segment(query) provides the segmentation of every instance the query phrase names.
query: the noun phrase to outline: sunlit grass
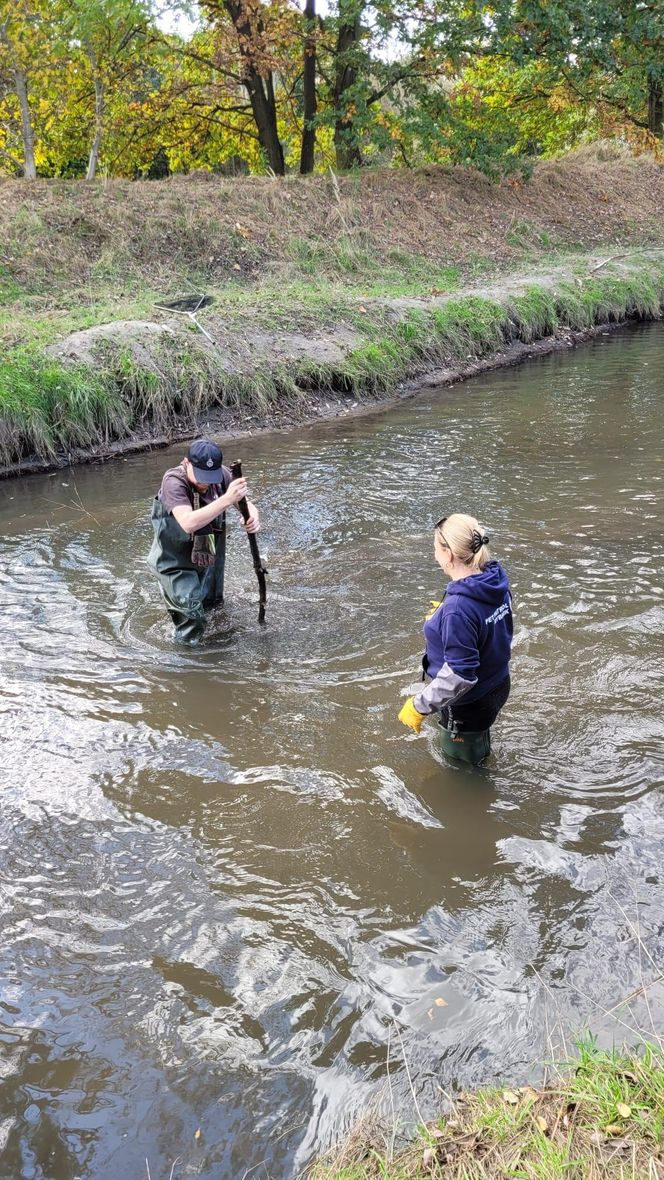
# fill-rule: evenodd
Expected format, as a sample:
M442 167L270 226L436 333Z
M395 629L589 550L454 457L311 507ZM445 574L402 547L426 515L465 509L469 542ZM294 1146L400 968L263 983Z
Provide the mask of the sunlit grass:
M332 1158L313 1164L307 1180L421 1180L428 1176L443 1180L659 1180L664 1142L664 1055L660 1046L644 1043L639 1051L601 1051L590 1037L579 1042L577 1057L556 1067L554 1080L542 1087L490 1088L459 1096L447 1116L419 1128L416 1140L395 1153L384 1145L396 1137L373 1120L360 1127Z

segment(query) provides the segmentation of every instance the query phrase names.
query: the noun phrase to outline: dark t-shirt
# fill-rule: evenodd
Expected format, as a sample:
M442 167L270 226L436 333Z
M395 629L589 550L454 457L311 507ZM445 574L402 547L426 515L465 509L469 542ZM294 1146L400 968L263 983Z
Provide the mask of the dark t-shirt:
M193 509L196 490L187 479L183 465L168 470L164 475L158 495L166 512L171 513L176 506L181 505ZM223 465L222 470L223 485L216 484L210 485L206 491L198 493L201 507L222 496L232 480L231 470ZM218 519L197 531L204 534L211 533L219 523Z

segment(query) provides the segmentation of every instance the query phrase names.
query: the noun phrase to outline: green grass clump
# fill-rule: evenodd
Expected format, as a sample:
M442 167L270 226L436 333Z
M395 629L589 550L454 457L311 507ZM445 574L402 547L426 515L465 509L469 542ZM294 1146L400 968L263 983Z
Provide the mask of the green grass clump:
M101 373L88 366L65 366L32 350L18 350L0 360L0 461L8 464L25 455L33 452L48 457L77 446L90 448L127 432L127 409L108 387Z
M533 285L524 295L513 298L511 302L511 312L518 331L518 338L526 344L553 334L559 325L555 295L542 287Z
M308 1180L417 1180L434 1177L440 1180L643 1180L660 1176L664 1149L664 1054L661 1047L645 1043L639 1051L602 1051L591 1038L579 1043L578 1057L562 1066L554 1080L541 1087L491 1088L458 1097L450 1114L419 1129L417 1141L395 1153L392 1149L397 1128L380 1128L375 1118L362 1125L332 1160L315 1163L308 1173Z
M19 285L10 273L6 267L0 264L0 307L14 303L19 297L21 293Z

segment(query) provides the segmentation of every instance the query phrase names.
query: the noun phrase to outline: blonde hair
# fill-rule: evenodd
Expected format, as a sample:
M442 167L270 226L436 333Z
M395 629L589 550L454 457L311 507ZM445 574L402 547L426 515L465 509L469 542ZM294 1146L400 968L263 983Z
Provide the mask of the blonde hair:
M454 557L474 571L483 570L492 558L488 545L489 537L485 529L474 517L467 514L457 513L442 518L435 526L435 532L440 541L449 549Z

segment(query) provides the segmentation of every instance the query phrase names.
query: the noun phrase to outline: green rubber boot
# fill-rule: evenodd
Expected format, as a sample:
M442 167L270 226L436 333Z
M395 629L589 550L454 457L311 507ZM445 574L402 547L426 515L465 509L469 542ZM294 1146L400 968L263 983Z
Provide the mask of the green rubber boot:
M453 732L441 726L439 730L439 741L443 753L452 758L473 765L477 765L487 757L491 750L490 729L473 732Z

